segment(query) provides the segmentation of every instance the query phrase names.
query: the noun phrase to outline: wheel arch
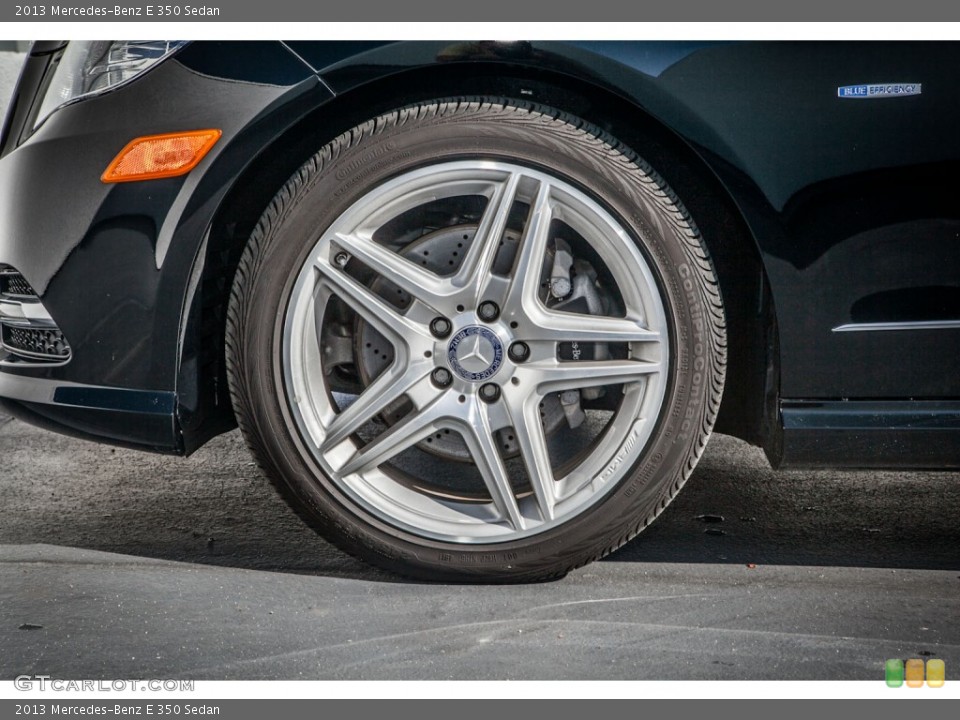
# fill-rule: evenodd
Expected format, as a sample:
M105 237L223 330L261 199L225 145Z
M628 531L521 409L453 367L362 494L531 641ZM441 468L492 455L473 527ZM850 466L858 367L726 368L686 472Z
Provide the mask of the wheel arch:
M445 97L491 96L534 101L580 117L614 135L648 161L677 193L700 228L716 265L727 316L728 344L727 382L715 431L737 436L774 454L779 440L776 405L779 380L776 317L762 258L755 240L734 200L703 156L668 126L637 103L588 79L512 63L489 62L420 67L389 74L341 93L313 110L264 147L224 196L209 227L203 255L200 300L200 343L209 351L209 362L201 365L195 380L210 404L199 426L190 430L187 445L193 449L234 423L227 388L223 351L227 304L232 283L247 238L276 192L307 158L335 136L378 114L412 103Z

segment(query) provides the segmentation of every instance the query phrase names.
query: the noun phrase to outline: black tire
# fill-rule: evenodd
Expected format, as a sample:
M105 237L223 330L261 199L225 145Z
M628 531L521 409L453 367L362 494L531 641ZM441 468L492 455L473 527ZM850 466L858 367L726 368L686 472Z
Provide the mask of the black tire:
M552 109L512 100L438 101L398 110L370 120L324 145L279 191L260 220L240 261L229 305L226 354L233 405L240 428L256 460L287 502L318 532L344 550L382 568L422 579L477 582L535 581L559 577L622 546L654 520L686 482L703 451L719 409L726 357L724 317L717 281L708 253L692 219L662 179L629 148L583 121ZM581 189L616 218L639 248L655 277L669 327L669 364L660 411L646 444L632 455L629 471L593 505L543 532L505 542L459 543L424 537L373 512L353 498L319 466L315 454L298 429L285 385L282 352L283 324L297 277L319 234L373 188L412 169L442 161L467 158L502 160L543 171Z

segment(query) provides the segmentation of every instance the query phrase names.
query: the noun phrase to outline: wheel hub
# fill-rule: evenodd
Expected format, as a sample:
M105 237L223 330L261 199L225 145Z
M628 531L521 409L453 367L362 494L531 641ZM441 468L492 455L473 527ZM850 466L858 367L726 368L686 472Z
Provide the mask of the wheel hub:
M433 232L398 250L401 256L439 274L445 273L459 266L465 248L473 241L477 227L470 225L458 225ZM393 362L394 352L391 343L361 318L357 323L355 352L360 376L364 385L368 385ZM497 369L485 376L492 377L500 368L506 354L504 342L490 331L494 339L481 338L480 343L487 341L492 351L481 349L481 356L490 351L494 356L488 364L477 367L469 360L459 362L467 374L461 374L450 356L450 347L455 339L450 337L444 353L442 344L435 356L438 368L444 366L443 358L458 380L480 384L484 382L483 372L495 364ZM467 447L457 433L436 433L429 442L423 441L417 445L423 451L448 459L466 462L471 460ZM567 421L557 395L552 394L544 398L540 410L541 419L546 433L551 436ZM400 307L405 307L410 301L409 295L379 276L370 287L380 295L393 301ZM504 274L509 268L519 239L518 234L508 230L504 236L504 242L510 251L499 254L495 270ZM388 425L393 425L409 410L409 404L405 401L387 409L381 419ZM509 458L519 455L519 447L512 433L498 433L504 456ZM470 328L462 327L456 336ZM470 378L469 373L478 375L477 379ZM464 346L463 355L469 354Z
M504 345L493 331L483 326L473 325L462 328L448 344L447 358L450 365L459 377L470 382L483 382L494 376L501 368L504 357Z

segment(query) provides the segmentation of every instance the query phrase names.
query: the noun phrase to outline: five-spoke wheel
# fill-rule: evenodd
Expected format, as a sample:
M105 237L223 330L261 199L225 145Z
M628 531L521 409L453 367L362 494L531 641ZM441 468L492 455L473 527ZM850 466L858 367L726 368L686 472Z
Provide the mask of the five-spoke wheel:
M660 411L669 356L665 313L651 270L624 228L591 197L556 177L520 166L483 159L434 164L403 174L365 194L323 233L297 279L284 326L285 383L300 433L309 439L317 463L349 496L387 521L427 537L458 542L509 540L545 530L591 504L617 483L620 472L603 473L629 436L635 445L644 444ZM334 297L389 343L390 363L354 398L334 394L322 359L324 318ZM397 217L449 201L477 201L481 208L451 263L437 269L421 263L415 250L407 258L395 235ZM615 409L590 421L589 443L578 437L583 456L561 469L553 457L541 409L548 398L572 392L581 406L584 389L616 393ZM609 301L611 314L558 310L545 278L557 263L556 241L562 235L580 241L609 286L590 280ZM391 460L444 430L459 434L488 494L485 502L468 485L437 490L426 460L415 482L392 466ZM515 442L526 475L512 475L499 435L505 433ZM409 409L401 418L381 424L382 414L402 400ZM577 358L563 358L564 345L592 348ZM366 440L357 434L366 427L381 431ZM505 242L515 215L515 242ZM563 275L570 298L575 280ZM417 239L420 246L430 244L429 233Z
M709 260L691 221L656 176L625 149L582 123L537 109L497 103L446 103L400 111L367 123L327 145L288 183L265 214L241 262L231 304L228 350L235 409L250 446L287 498L326 535L346 549L392 569L435 578L517 580L554 576L611 550L637 532L663 508L691 471L713 422L722 382L723 318Z

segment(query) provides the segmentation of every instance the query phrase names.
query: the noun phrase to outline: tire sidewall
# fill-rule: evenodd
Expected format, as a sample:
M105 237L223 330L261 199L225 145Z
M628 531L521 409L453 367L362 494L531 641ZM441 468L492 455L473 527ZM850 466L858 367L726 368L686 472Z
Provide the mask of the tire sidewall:
M704 287L710 267L691 221L656 176L624 148L617 148L565 119L508 106L493 113L476 103L458 111L424 112L421 107L378 119L325 147L313 160L319 171L302 170L293 198L266 227L258 266L244 297L246 325L241 348L242 388L250 418L244 433L260 447L259 460L311 523L344 548L385 566L435 579L512 578L561 574L616 547L644 527L664 508L691 471L711 425L709 390L717 385L713 347L704 328L709 309ZM597 503L555 528L515 541L472 545L446 543L416 536L390 525L355 503L322 471L298 431L286 394L282 357L285 316L295 282L322 232L371 188L408 171L430 164L470 158L505 161L550 173L586 192L616 217L630 233L655 276L669 325L669 379L655 428L626 473Z

